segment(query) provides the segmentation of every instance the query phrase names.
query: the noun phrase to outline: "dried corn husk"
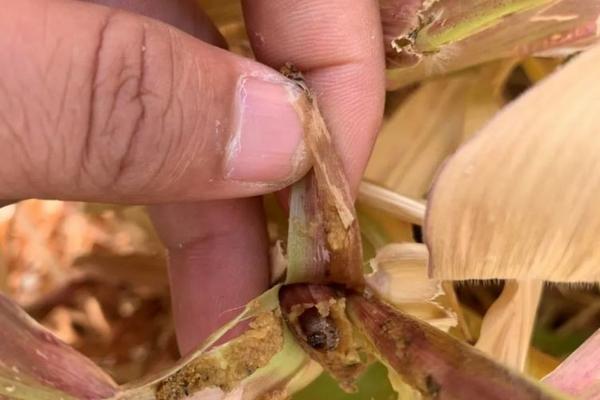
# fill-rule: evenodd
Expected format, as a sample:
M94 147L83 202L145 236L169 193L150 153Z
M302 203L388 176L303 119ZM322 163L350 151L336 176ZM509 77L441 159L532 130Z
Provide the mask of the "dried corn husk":
M385 123L379 135L365 175L368 180L408 197L419 199L426 197L431 185L435 172L445 159L456 150L463 141L468 138L494 115L504 104L502 89L509 74L515 66L515 60L507 60L490 64L454 75L437 79L424 83L409 96Z
M476 347L491 356L496 360L519 371L525 371L535 319L543 288L543 281L507 281L501 295L490 308L484 316L478 341Z
M597 66L600 61L600 47L595 47L532 89L500 113L473 139L460 149L443 168L433 187L428 210L426 236L430 252L433 277L444 279L533 279L569 282L600 280L598 234L600 230L600 218L596 209L600 199L600 175L595 173L600 167L598 156L600 142L596 140L600 118L597 108L600 103L600 90L595 83L600 77Z
M416 243L394 243L389 244L378 250L375 258L370 261L373 272L366 277L367 285L377 293L380 297L393 304L416 302L422 301L427 302L442 294L440 282L430 279L427 274L427 265L428 253L424 245Z

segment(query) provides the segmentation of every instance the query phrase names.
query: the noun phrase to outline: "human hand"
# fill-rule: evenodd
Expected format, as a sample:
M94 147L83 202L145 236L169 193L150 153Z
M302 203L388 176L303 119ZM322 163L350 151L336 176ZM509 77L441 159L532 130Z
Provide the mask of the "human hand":
M219 45L223 40L192 0L91 0L108 8L73 0L23 0L3 6L0 24L0 200L28 197L152 204L151 212L158 231L169 250L171 288L180 349L185 353L232 316L232 312L266 289L269 281L268 245L259 195L281 189L302 176L309 166L302 142L303 127L292 103L301 94L279 74L262 64L241 58L197 39ZM357 188L381 119L384 96L384 57L377 1L371 0L246 0L243 7L249 36L258 60L276 68L290 61L301 69L317 97L353 187ZM160 19L178 29L119 9Z

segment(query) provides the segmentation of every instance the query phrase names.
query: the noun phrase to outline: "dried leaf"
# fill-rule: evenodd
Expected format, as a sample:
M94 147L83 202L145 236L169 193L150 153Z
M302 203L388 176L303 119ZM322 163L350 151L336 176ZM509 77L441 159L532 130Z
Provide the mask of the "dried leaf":
M413 93L409 97L384 125L378 137L365 174L367 179L403 195L418 199L424 198L429 190L435 172L444 159L458 147L462 140L464 110L466 103L464 96L473 76L472 72L458 76L440 79L425 83Z
M456 319L456 324L459 328L464 340L469 343L474 342L473 334L467 321L465 314L464 307L460 304L453 281L442 281L442 288L444 293L444 297L443 299L447 305L447 308L451 310L454 314Z
M600 170L600 141L596 140L600 118L597 108L600 103L600 89L596 83L599 78L600 46L587 52L522 96L500 113L478 135L459 150L442 169L434 185L429 203L425 237L429 248L433 276L439 279L532 279L573 282L592 282L600 280L600 247L598 243L600 228L600 216L597 212L597 205L600 201L600 175L594 172Z
M517 66L519 60L511 58L485 64L476 70L476 76L471 82L469 86L465 88L464 96L466 102L464 114L462 143L470 138L490 121L493 116L505 105L506 101L504 94L505 87L510 75Z
M129 284L136 285L150 292L157 293L163 293L168 292L167 262L164 254L148 255L146 254L134 253L123 255L116 255L109 252L96 251L85 256L80 257L75 260L73 265L84 277L101 279L107 282L113 282L117 284Z
M534 347L530 347L527 359L526 371L527 375L539 380L557 367L560 363L557 359L539 350ZM482 320L481 316L470 308L463 305L462 309L470 331L474 333L477 336L481 330Z
M417 199L426 197L437 169L448 156L454 152L463 141L467 139L493 116L504 104L502 89L509 74L515 66L515 60L505 60L498 62L490 63L475 69L424 83L410 95L384 125L379 135L365 175L367 179L403 195Z
M491 356L496 360L519 371L525 370L535 319L543 288L543 281L506 281L501 295L493 304L484 316L478 341L476 347Z

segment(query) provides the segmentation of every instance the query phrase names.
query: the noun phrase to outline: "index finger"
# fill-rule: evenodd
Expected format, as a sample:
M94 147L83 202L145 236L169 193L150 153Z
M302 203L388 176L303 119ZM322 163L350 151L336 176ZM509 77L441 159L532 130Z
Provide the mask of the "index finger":
M330 130L345 167L351 186L355 193L360 181L382 118L385 93L385 59L378 3L373 0L308 0L299 2L294 0L244 0L243 5L249 38L258 60L276 68L290 62L302 70L309 85L316 95L322 112Z

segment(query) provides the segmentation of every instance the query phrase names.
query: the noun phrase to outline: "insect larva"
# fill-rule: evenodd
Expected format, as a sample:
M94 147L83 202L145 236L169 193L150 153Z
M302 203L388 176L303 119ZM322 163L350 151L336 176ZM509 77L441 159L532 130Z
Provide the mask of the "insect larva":
M325 317L320 314L316 307L313 307L306 310L297 318L301 329L306 338L307 343L313 348L317 350L325 350L329 351L335 349L339 343L339 333L332 318L330 317Z

